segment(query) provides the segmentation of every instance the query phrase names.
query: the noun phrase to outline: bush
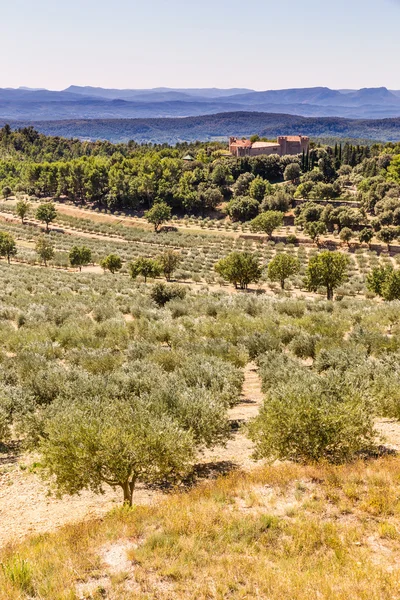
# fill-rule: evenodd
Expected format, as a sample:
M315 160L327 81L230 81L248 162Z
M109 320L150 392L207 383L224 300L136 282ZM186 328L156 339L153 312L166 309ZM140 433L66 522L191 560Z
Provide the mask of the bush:
M174 284L168 285L161 282L154 285L151 291L151 296L158 306L164 306L168 302L173 299L184 299L186 292L185 288L181 286Z
M365 402L354 389L349 394L345 389L341 396L330 391L327 385L325 390L323 384L308 375L291 380L275 389L270 389L258 416L249 425L249 434L256 447L255 453L257 457L270 459L293 460L307 463L323 460L339 464L354 457L357 452L373 448L374 433L372 412Z

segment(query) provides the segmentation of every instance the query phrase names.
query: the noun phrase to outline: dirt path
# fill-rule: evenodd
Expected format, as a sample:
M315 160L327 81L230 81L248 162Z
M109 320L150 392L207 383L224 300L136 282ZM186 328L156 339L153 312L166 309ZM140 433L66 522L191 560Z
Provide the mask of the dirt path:
M204 452L201 461L203 463L220 463L222 468L228 468L232 464L244 468L250 468L257 463L252 459L252 455L254 447L252 443L240 429L240 426L244 424L257 415L263 399L263 395L261 389L261 382L255 363L249 363L244 370L244 382L242 395L240 403L229 411L230 420L235 424L239 424L239 428L234 432L232 437L224 448L216 448Z

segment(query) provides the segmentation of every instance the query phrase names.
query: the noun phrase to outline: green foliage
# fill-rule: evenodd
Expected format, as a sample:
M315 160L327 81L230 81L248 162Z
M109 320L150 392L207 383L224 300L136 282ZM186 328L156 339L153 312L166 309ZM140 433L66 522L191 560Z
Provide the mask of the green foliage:
M350 241L353 236L353 233L351 229L347 227L345 227L341 230L340 235L340 237L341 241L347 243L348 245Z
M121 259L118 255L114 254L111 254L106 257L100 261L100 265L103 269L105 272L106 270L110 271L110 273L114 274L122 268L122 263Z
M375 267L367 277L367 286L370 291L380 296L387 301L400 300L400 270L395 270L390 265L388 266Z
M57 490L61 493L75 494L84 489L90 489L97 493L101 491L105 483L122 489L124 502L131 505L133 492L136 482L157 483L173 479L186 473L190 462L194 456L194 440L192 434L183 430L172 418L165 414L159 416L138 399L123 398L101 399L80 397L78 401L69 401L67 407L61 402L54 405L54 416L48 420L41 448L45 467L50 477L55 476Z
M158 261L150 258L141 257L129 265L130 276L134 279L139 275L143 276L146 284L147 278L154 278L160 275L162 267Z
M160 265L163 273L167 281L171 280L173 274L181 261L181 255L177 252L168 249L158 256L157 261Z
M334 289L341 285L345 280L349 263L349 258L345 255L339 252L323 251L311 258L307 270L305 283L307 288L311 291L316 291L321 287L326 287L327 299L332 301Z
M164 306L168 302L174 299L184 299L186 294L185 288L181 286L172 284L173 285L167 285L161 282L155 284L152 288L151 292L151 296L158 306Z
M21 223L24 224L24 221L29 212L30 208L30 203L25 200L19 200L16 205L16 213L21 220Z
M354 389L350 394L347 390L330 390L328 385L323 382L298 374L297 378L289 377L289 381L269 390L259 415L250 425L249 434L256 447L256 456L269 459L292 460L304 462L313 462L324 460L337 463L346 461L354 457L356 453L371 448L374 438L373 417L366 403Z
M320 221L314 222L316 221L307 221L304 226L304 230L307 235L311 238L313 242L318 244L319 240L321 236L326 234L327 231L324 223Z
M283 214L278 211L267 211L262 213L252 220L250 224L250 227L253 232L261 232L266 233L270 237L275 229L282 226L283 222Z
M38 255L40 259L46 267L48 262L53 258L55 253L54 250L54 245L50 238L44 236L40 236L37 241L35 248Z
M363 228L360 233L359 235L359 239L361 243L365 243L369 244L370 243L372 239L374 234L371 228Z
M0 256L4 256L8 258L7 259L8 263L10 263L11 256L17 255L17 249L15 240L11 234L7 232L0 232Z
M83 266L85 266L92 262L92 254L90 248L83 246L76 246L76 245L71 248L69 255L69 259L71 266L75 266L79 268L79 271L81 271Z
M258 214L259 210L259 204L258 200L249 196L237 196L232 199L228 204L227 208L227 212L233 221L248 221Z
M371 272L367 276L367 286L368 290L369 290L377 295L382 295L382 289L384 284L387 279L391 275L393 271L393 267L390 265L386 266L374 267Z
M57 216L57 210L53 202L45 202L40 205L37 209L35 215L37 219L45 223L46 223L46 231L50 230L49 229L49 224L55 220Z
M249 283L259 281L261 274L261 270L258 263L258 259L253 254L245 252L234 252L222 259L215 265L215 269L218 274L226 280L235 285L235 288L240 287L240 289L247 289Z
M154 230L157 232L162 224L167 221L171 218L171 209L166 203L162 202L158 202L150 209L144 215L148 222L154 225Z
M268 276L271 281L279 281L282 289L284 289L286 279L299 272L300 268L300 264L298 260L294 257L288 254L284 253L280 253L275 256L268 264Z

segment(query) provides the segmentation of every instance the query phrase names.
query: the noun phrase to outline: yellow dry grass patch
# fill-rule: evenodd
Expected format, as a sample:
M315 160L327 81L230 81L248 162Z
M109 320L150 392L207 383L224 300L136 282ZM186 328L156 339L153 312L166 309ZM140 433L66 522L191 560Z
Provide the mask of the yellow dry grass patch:
M280 464L259 468L251 472L236 472L212 482L203 483L188 491L176 492L154 505L113 511L104 520L63 527L58 533L33 537L20 545L6 547L0 558L3 566L0 570L0 600L31 598L72 600L77 598L142 599L234 599L303 600L317 599L338 600L377 600L398 598L400 594L400 457L387 457L340 467Z

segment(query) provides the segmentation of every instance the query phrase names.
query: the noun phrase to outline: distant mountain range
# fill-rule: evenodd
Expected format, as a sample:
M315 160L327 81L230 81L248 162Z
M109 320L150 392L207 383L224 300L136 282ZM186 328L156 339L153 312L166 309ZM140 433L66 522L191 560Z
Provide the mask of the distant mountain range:
M0 89L0 119L32 121L91 119L157 118L186 117L248 111L271 113L280 113L310 117L342 117L354 119L375 119L400 117L400 91L384 88L367 88L359 90L334 90L324 87L261 91L237 88L224 90L215 88L199 89L184 89L158 88L146 90L126 89L122 90L87 87L72 86L62 91L23 88L15 89Z
M104 139L115 143L133 140L139 142L166 143L173 144L184 141L191 142L199 140L227 140L230 135L249 136L255 133L268 138L274 138L278 135L303 134L314 138L323 138L331 140L335 138L365 141L369 140L380 141L400 141L400 118L370 120L360 119L347 119L335 117L306 117L283 114L273 114L254 112L232 112L183 118L98 119L49 121L8 121L13 128L32 125L39 131L48 135L78 138L88 140ZM0 126L6 124L6 120L0 118Z

